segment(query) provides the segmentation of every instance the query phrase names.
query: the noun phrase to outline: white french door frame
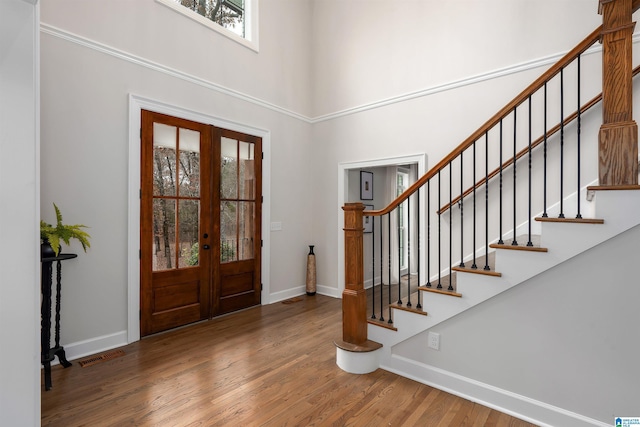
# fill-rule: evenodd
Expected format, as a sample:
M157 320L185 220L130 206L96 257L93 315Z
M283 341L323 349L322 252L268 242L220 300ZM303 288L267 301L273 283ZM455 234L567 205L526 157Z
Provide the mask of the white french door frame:
M128 182L128 245L127 262L128 266L127 281L128 293L127 316L127 342L131 343L140 340L140 261L139 257L140 243L140 192L141 156L140 143L141 113L143 109L173 116L251 135L262 137L262 150L265 158L262 164L262 230L268 230L264 224L270 224L270 152L271 148L270 137L270 131L208 115L136 95L129 94L129 151ZM261 276L262 282L261 305L270 304L270 233L263 233L262 237L263 243L261 265Z
M338 296L340 299L345 288L344 242L344 217L342 208L347 201L349 184L349 170L391 166L396 166L412 164L417 164L417 176L420 177L426 173L427 161L427 154L419 154L372 160L339 163L338 168L338 234L338 275L337 279L338 287ZM425 243L424 234L424 215L420 215L419 219L420 225L420 241ZM419 261L421 271L425 271L426 266L423 255ZM421 200L426 200L424 197L424 188L420 189Z

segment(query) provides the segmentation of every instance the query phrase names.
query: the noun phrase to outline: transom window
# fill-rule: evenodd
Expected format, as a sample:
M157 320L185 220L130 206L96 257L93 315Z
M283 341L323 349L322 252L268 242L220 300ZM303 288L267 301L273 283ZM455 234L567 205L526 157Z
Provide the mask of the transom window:
M252 49L258 52L257 33L257 12L258 0L155 0L176 11Z

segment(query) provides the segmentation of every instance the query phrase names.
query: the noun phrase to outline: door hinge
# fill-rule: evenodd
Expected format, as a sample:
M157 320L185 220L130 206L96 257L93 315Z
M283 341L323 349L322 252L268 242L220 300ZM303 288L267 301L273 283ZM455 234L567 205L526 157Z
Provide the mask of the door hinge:
M139 199L143 198L142 197L142 192L140 188L139 190Z
M264 199L263 195L262 197L261 195L261 203L263 203Z
M140 127L140 138L142 138L142 130Z
M261 238L261 249L263 246L263 241Z
M139 250L139 259L141 259L141 250Z
M264 152L261 153L261 158L264 159Z
M261 290L263 290L263 283L261 283Z

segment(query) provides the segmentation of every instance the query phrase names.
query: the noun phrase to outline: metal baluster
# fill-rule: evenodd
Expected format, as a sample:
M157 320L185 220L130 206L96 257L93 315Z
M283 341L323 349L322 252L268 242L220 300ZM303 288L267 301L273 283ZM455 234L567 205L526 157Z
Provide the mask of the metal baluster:
M396 207L397 213L397 225L398 247L398 299L397 304L402 306L401 293L401 250L402 252L401 243L401 235L400 220L401 222L400 213L400 206Z
M383 285L384 284L383 267L384 263L383 248L383 215L380 218L380 253L381 251L380 260L381 283L380 290L380 308L381 312L380 317L380 321L384 321L383 313L384 309Z
M430 275L430 263L431 259L430 255L431 251L430 249L431 243L431 238L430 215L430 186L431 178L427 182L427 280L426 287L431 288Z
M410 286L411 282L411 246L410 248L411 230L410 224L411 220L410 199L411 195L407 199L407 260L407 267L408 286L407 284L408 292L408 300L406 306L411 307L412 306L411 299L411 290Z
M388 275L388 301L389 305L388 307L389 313L389 318L388 323L391 324L393 323L391 312L391 297L392 299L391 292L391 255L392 257L391 250L391 216L393 214L389 211L388 218Z
M503 131L503 122L501 118L499 129L499 181L499 237L498 244L505 244L502 238L503 234L503 195Z
M545 80L544 89L544 132L543 155L543 188L543 212L542 217L548 217L547 210L547 128L547 83Z
M476 258L476 184L473 187L473 237L473 242L472 246L473 256L473 262L471 268L473 269L477 269ZM476 141L474 141L473 146L473 178L472 182L476 183Z
M449 194L450 198L449 205L449 214L450 218L449 231L449 281L448 291L453 291L452 280L453 282L452 257L452 231L453 227L452 202L452 177L453 173L452 164L452 160L449 163Z
M381 251L380 259L380 266L381 264L380 270L381 274L380 293L380 321L383 322L385 321L383 313L384 309L383 286L383 265L384 261L383 252L383 216L380 216L380 228L379 226L380 233L380 253Z
M578 106L577 111L577 213L576 218L582 218L581 211L580 183L581 181L580 177L581 173L581 104L581 98L580 94L581 90L581 57L580 54L577 58L577 86L578 84L577 93L577 102Z
M438 284L437 289L442 289L441 278L441 211L438 211ZM437 206L440 207L441 205L441 169L438 172L438 202Z
M514 119L513 142L513 199L513 238L512 245L517 247L518 243L516 237L517 224L516 221L516 198L517 194L516 177L516 165L517 161L516 157L517 125L517 107L514 107Z
M489 202L488 194L489 192L488 161L489 150L488 131L486 131L485 134L485 262L484 271L490 271L488 250L489 248L488 238Z
M528 98L528 108L529 106L528 119L529 123L528 124L528 241L526 246L531 247L533 246L532 239L532 226L531 222L532 212L532 99L531 94Z
M460 173L460 202L459 200L460 208L460 225L461 237L460 242L461 240L460 254L461 254L459 267L465 267L464 259L463 244L464 240L463 238L464 234L463 211L464 198L463 181L463 173L464 169L463 164L463 158L464 150L460 154L460 166L461 164Z
M561 117L560 122L560 211L559 218L565 218L563 207L563 181L564 145L564 91L563 68L561 68L560 73L560 92L560 113Z
M417 247L417 258L418 262L417 269L417 283L418 287L421 286L421 261L420 246L421 248L420 223L421 215L420 210L421 206L420 201L420 193L421 189L418 189L416 194L417 210L417 240L418 238ZM417 297L418 299L416 307L418 309L422 309L421 300L421 292L419 289L417 292L418 296Z
M375 309L375 217L370 215L370 219L372 222L371 226L372 230L372 288L371 286L372 294L372 313L371 318L376 320Z

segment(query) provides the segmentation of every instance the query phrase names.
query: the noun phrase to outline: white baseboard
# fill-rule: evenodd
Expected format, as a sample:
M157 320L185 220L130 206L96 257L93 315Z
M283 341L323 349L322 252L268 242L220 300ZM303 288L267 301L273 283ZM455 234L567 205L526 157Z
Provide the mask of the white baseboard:
M294 288L289 289L271 294L269 300L268 304L274 303L298 296L306 294L306 286L299 286ZM341 294L338 289L321 285L316 285L316 292L319 294L336 298L341 298Z
M588 426L607 427L611 425L534 399L533 399L432 366L396 355L391 355L391 366L381 365L381 368L449 393L488 407L543 427L561 426L566 427L581 427Z
M323 295L341 299L342 298L342 294L341 293L337 288L324 286L317 286L317 293Z
M275 293L271 293L269 298L268 305L273 303L283 301L295 297L302 295L306 293L306 286L299 286Z
M68 344L63 344L67 360L75 360L123 346L127 345L127 330L122 331L86 340ZM57 357L51 364L55 365L59 363Z

